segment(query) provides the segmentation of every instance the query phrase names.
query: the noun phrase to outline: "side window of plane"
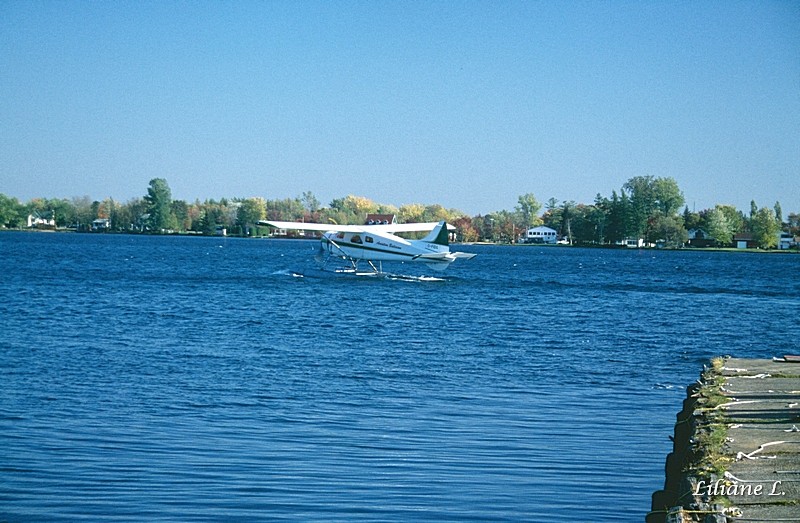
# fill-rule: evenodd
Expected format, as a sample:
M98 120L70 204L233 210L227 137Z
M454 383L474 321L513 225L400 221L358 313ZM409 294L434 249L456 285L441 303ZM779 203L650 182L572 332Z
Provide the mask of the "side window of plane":
M369 236L366 236L365 239L366 243L373 243L373 238Z
M361 244L363 243L359 235L353 235L351 238L351 243L357 244Z
M340 239L344 239L345 235L344 232L340 232L337 234L337 238Z

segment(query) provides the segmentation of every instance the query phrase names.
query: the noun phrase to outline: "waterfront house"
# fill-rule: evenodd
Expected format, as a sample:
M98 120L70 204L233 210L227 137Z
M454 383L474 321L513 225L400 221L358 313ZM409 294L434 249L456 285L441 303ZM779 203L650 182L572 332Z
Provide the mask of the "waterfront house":
M52 213L48 213L52 216L50 218L46 218L37 212L33 214L28 215L27 224L28 228L49 229L56 229L56 223Z
M752 249L759 248L758 244L754 239L752 233L739 233L734 236L734 243L737 249L744 249L748 248ZM776 248L780 250L787 250L796 245L796 241L792 234L785 232L779 232L777 235L777 239Z
M558 239L557 236L557 231L551 228L544 226L531 227L525 232L524 239L525 243L546 244L556 244Z
M688 244L693 247L708 247L712 246L716 243L716 239L711 236L708 232L702 229L698 228L694 228L687 231L688 235Z
M110 230L110 220L106 218L99 218L94 220L93 220L91 228L92 232L102 232Z
M737 249L757 248L758 246L753 237L752 233L746 232L748 233L738 233L734 235L734 243Z
M788 232L783 231L778 234L778 241L777 248L780 250L787 250L791 248L795 244L795 240L792 234Z
M635 248L640 249L645 247L645 243L643 238L626 238L622 243L628 248Z

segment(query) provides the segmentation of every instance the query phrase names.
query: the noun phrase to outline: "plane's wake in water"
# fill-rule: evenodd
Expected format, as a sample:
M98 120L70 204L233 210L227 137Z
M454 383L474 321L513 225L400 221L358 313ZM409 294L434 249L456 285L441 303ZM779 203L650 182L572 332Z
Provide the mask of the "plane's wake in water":
M413 275L383 272L365 271L358 271L351 268L341 268L337 269L315 269L307 270L302 272L294 271L288 269L274 272L273 275L283 275L298 278L329 279L351 278L355 279L376 280L406 281L411 282L445 282L451 279L437 276L419 275Z
M271 275L276 276L288 276L300 278L304 277L303 273L298 273L290 270L288 269L284 269L282 270L278 270L271 273Z

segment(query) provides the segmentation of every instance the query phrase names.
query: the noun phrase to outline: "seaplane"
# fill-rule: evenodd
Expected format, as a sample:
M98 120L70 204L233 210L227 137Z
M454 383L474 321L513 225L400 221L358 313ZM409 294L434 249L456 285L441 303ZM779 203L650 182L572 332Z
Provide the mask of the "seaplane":
M346 260L350 266L336 271L359 275L383 275L382 262L409 262L422 263L435 270L442 271L457 259L472 259L477 254L449 251L449 232L456 229L444 221L436 222L401 224L391 223L364 225L342 225L264 220L257 223L279 229L322 232L319 251L316 258L323 266L332 258ZM424 238L417 240L401 238L397 233L422 232L431 231ZM363 261L370 267L370 271L359 271L358 264Z

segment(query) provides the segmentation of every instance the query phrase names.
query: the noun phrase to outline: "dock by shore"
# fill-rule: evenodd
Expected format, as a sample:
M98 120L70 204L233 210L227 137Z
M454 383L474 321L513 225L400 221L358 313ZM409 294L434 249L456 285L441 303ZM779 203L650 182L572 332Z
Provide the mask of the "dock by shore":
M653 493L651 512L646 515L646 523L800 522L800 362L800 358L780 357L772 360L725 358L715 359L704 371L698 382L688 387L682 410L678 415L673 440L674 446L666 461L666 479L664 489Z

